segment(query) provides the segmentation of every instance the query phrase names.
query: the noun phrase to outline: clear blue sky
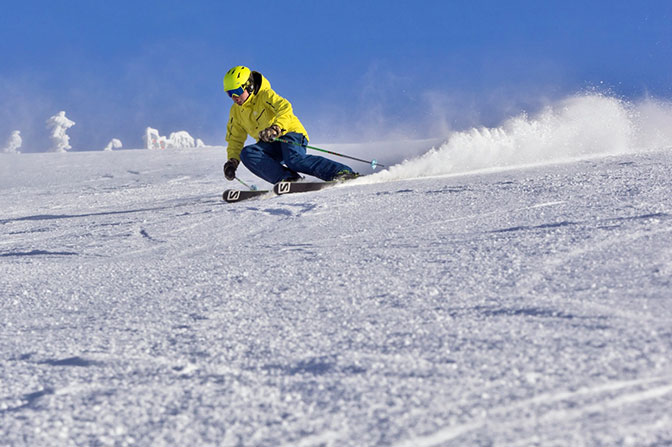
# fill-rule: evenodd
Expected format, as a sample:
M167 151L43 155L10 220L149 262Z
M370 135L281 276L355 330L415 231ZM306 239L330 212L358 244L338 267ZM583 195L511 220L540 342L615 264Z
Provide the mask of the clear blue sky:
M69 131L74 149L100 149L113 137L120 138L126 147L139 147L145 126L157 127L162 134L184 129L209 144L223 144L230 101L222 90L221 78L228 68L242 63L265 74L277 92L291 100L315 143L382 138L391 131L414 138L439 136L448 127L458 129L477 124L494 125L508 116L578 92L594 89L634 101L647 95L665 99L672 98L672 0L538 1L319 1L202 1L4 0L0 17L0 145L14 129L23 131L24 149L37 148L44 140L44 120L61 109L78 124Z

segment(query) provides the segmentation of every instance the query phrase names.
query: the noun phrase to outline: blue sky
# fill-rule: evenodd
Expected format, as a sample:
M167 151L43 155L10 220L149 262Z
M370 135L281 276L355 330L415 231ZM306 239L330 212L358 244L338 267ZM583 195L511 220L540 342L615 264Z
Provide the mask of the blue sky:
M0 145L12 130L22 130L25 151L42 149L45 143L44 120L62 109L78 124L69 131L74 150L100 149L112 138L120 138L126 147L139 147L145 126L157 127L162 134L184 129L209 144L223 144L230 101L222 90L221 77L230 66L244 64L265 74L277 92L289 99L311 135L311 142L348 142L402 135L412 138L437 137L449 130L478 125L493 125L524 110L531 112L546 103L579 92L596 90L634 101L647 96L672 99L672 3L668 1L407 1L366 2L354 1L142 1L55 1L5 0L0 17Z

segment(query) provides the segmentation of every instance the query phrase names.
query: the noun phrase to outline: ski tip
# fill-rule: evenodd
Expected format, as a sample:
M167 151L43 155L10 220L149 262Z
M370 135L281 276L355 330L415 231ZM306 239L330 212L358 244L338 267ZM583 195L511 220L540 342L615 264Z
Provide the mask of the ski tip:
M240 191L234 190L225 190L222 195L222 199L227 202L234 202L238 200L239 200L240 195Z

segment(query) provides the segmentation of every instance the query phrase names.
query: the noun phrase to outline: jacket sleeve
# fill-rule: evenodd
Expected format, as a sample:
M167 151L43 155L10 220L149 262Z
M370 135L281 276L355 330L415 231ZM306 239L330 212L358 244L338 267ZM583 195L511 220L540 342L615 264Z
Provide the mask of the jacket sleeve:
M247 133L239 122L232 109L231 110L227 127L227 133L226 140L228 144L227 147L227 155L230 160L232 158L240 160L240 154L244 146L244 144L247 138Z
M276 93L271 88L265 91L265 97L261 98L264 102L265 107L272 113L273 117L271 124L276 124L281 128L283 133L287 132L291 127L292 122L295 118L294 117L292 106L290 102Z

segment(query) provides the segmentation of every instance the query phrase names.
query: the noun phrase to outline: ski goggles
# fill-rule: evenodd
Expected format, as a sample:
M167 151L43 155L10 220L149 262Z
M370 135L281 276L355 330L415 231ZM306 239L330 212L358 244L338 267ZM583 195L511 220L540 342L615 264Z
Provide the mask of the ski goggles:
M230 98L233 98L233 96L241 96L245 90L246 89L242 86L241 87L234 89L225 91Z

